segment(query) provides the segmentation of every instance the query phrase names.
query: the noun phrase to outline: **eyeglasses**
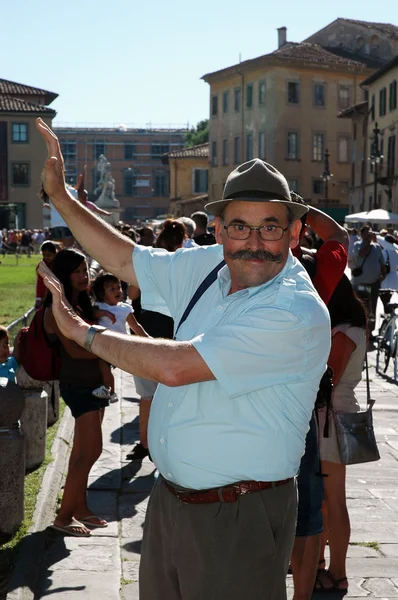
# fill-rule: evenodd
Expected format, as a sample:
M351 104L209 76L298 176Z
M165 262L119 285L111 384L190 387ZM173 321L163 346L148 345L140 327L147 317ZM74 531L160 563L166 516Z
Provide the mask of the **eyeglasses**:
M241 240L245 240L249 238L251 231L258 231L262 240L269 241L277 241L281 239L290 226L284 228L280 226L270 224L258 227L254 227L237 223L235 224L231 224L227 226L224 225L224 228L227 232L227 234L230 239Z

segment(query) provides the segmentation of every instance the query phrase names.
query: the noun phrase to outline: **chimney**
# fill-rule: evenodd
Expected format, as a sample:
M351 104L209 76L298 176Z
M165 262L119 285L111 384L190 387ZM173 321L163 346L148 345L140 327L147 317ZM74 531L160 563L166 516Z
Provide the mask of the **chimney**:
M281 27L277 29L278 33L278 48L281 48L287 41L287 28L285 27Z

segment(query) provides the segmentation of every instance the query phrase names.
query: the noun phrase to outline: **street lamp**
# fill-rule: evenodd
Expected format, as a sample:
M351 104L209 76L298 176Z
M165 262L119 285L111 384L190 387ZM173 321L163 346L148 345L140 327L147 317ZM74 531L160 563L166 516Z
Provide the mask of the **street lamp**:
M383 156L380 152L379 143L379 138L380 130L377 121L373 130L374 136L371 146L371 150L370 161L373 166L374 170L374 190L373 207L375 210L378 206L377 198L377 193L378 171L378 166L382 160ZM370 205L370 211L372 208Z
M330 179L333 175L330 172L329 159L330 153L329 155L328 149L326 149L324 155L324 170L322 175L323 183L324 181L325 203L325 208L327 211L328 207L328 184Z

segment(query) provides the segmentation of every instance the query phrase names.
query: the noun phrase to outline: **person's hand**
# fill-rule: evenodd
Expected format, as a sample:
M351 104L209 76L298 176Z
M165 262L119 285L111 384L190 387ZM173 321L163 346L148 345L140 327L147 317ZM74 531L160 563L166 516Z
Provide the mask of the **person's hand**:
M60 332L67 338L72 339L83 345L88 326L86 322L78 316L66 298L64 292L63 286L59 280L42 260L37 269L37 271L43 279L45 285L52 295L52 311Z
M42 174L42 180L44 189L47 195L51 198L65 193L64 162L59 143L58 138L46 123L39 117L36 121L36 126L46 143L48 154L48 159L46 160Z

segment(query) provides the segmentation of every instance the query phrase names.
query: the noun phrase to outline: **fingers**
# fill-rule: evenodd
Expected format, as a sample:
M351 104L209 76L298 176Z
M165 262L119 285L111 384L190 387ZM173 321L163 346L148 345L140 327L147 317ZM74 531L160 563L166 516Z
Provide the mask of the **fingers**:
M46 142L48 153L49 158L53 157L58 158L63 165L63 159L58 139L57 137L51 129L41 118L36 118L36 127Z

